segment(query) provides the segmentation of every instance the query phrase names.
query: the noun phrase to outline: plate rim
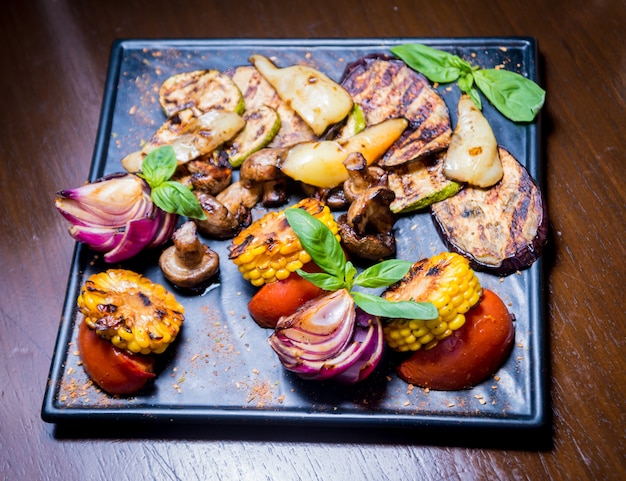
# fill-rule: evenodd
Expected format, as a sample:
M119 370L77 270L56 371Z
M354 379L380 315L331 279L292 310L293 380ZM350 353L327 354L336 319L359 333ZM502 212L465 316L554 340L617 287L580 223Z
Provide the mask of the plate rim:
M550 411L548 373L548 342L546 317L544 261L541 256L528 271L533 293L537 298L535 302L529 302L536 328L529 335L529 340L538 347L532 350L532 380L530 397L532 408L529 415L469 417L461 414L442 415L434 414L343 413L263 411L250 409L231 410L212 407L171 409L156 406L145 409L120 407L99 408L71 407L58 407L55 403L62 377L63 366L68 355L66 347L70 341L73 327L74 295L82 283L80 259L88 248L77 242L74 247L61 318L41 409L41 417L45 422L58 423L77 420L102 421L111 418L145 422L198 422L215 424L238 422L254 422L276 424L291 424L295 422L311 425L342 424L348 426L397 427L418 429L456 425L460 428L505 430L544 430L550 423ZM112 43L102 101L96 139L88 176L90 181L95 180L106 161L106 152L111 136L113 114L124 51L129 48L227 48L232 46L261 48L278 47L387 47L401 43L423 43L434 47L453 46L465 47L522 46L527 52L525 59L529 78L538 81L538 41L532 36L489 36L485 37L435 37L329 38L307 39L303 38L141 39L117 39ZM541 111L534 123L528 124L527 146L529 154L527 167L543 190L544 182L541 170Z

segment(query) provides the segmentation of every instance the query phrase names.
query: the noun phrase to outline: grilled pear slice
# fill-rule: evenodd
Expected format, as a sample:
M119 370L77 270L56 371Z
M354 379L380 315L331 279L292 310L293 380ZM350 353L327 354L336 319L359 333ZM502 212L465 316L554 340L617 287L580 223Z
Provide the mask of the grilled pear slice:
M462 94L458 102L458 116L457 125L453 133L444 163L444 174L450 179L458 182L467 183L477 187L488 188L500 181L503 175L502 164L498 152L498 144L490 124L481 111L467 94Z
M276 67L269 59L261 55L252 55L250 61L270 84L274 87L282 100L289 104L312 129L315 134L319 136L331 125L341 121L350 113L353 103L351 96L345 89L321 72L311 67L303 65L296 65L280 68Z
M401 118L387 120L376 125L369 127L353 136L342 140L331 140L301 143L291 148L280 168L283 173L294 179L316 187L327 188L335 187L344 182L350 176L344 162L350 153L357 152L361 153L366 161L367 165L371 165L381 157L393 143L397 140L408 125L408 120Z
M271 141L269 146L275 148L289 147L301 142L319 140L309 126L296 113L287 103L281 100L276 91L254 66L249 65L235 67L229 74L244 96L246 111L259 109L265 106L273 108L277 113L280 119L280 128Z

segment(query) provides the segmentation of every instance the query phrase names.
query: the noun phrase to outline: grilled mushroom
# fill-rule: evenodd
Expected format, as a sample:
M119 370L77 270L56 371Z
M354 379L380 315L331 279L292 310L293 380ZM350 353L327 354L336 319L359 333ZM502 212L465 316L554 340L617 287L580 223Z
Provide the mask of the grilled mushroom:
M383 186L387 185L387 175L386 171L379 167L375 166L368 167L366 160L359 152L349 154L344 163L350 177L344 182L343 187L344 195L347 201L351 203L361 194L370 187Z
M248 186L258 183L277 180L285 177L280 170L280 164L287 153L287 149L281 148L264 148L249 156L242 164L240 170L240 180Z
M262 185L258 184L247 188L242 181L237 181L230 185L216 196L199 191L193 191L206 216L206 220L195 220L198 228L202 234L219 239L226 239L234 237L242 228L248 226L251 222L251 209L261 200L262 190Z
M341 216L338 221L339 233L346 248L353 254L363 259L377 261L393 256L397 250L393 228L396 218L389 207L395 196L392 190L379 186L368 189L357 198L350 206L347 213Z
M194 188L208 193L212 195L216 195L229 185L232 180L232 169L228 162L228 158L224 156L209 154L184 164L189 174L189 182Z
M159 265L165 277L177 287L185 289L199 289L207 285L219 270L219 255L198 239L196 223L189 221L179 227L172 236L174 245L164 250L159 259Z

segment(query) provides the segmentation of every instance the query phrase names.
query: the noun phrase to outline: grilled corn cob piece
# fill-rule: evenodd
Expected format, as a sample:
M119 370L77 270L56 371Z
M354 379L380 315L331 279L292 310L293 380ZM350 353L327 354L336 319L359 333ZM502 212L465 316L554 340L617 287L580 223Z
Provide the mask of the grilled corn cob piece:
M155 283L135 272L123 269L110 269L106 271L91 275L81 289L77 302L80 312L84 315L86 324L101 337L108 340L117 347L133 353L148 354L152 353L161 354L176 337L184 320L184 308L176 301L175 297L161 285Z
M229 248L229 257L238 267L244 278L256 286L287 278L293 272L301 268L305 264L311 261L310 255L303 249L297 236L289 225L283 210L268 213L238 234ZM313 198L305 198L292 207L301 208L305 210L328 226L339 241L338 227L332 214L327 206Z
M438 318L433 320L419 320L393 319L383 327L385 341L395 351L415 351L423 347L429 349L464 325L466 312L479 301L482 291L480 283L466 258L456 253L445 252L427 259L421 260L414 264L405 278L389 288L383 295L387 299L392 301L409 300L427 302L432 302L438 310L439 314Z

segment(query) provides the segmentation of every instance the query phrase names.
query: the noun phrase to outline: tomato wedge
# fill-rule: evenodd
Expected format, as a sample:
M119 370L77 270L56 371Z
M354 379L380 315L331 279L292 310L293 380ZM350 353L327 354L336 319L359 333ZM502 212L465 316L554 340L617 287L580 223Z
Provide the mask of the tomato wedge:
M397 372L402 379L412 384L437 390L458 390L467 389L483 381L497 370L510 354L515 336L513 319L506 306L497 294L484 288L481 301L465 314L466 320L464 326L429 350L418 350L399 365Z
M101 338L83 322L81 322L78 335L78 347L83 367L90 378L105 391L111 394L127 395L139 391L151 379L155 377L154 368L155 360L153 356L131 354L117 348L108 341Z
M259 326L266 328L274 328L280 317L289 315L296 311L297 308L306 302L319 296L325 291L294 272L290 276L285 279L266 284L252 297L248 304L248 309L252 317Z

